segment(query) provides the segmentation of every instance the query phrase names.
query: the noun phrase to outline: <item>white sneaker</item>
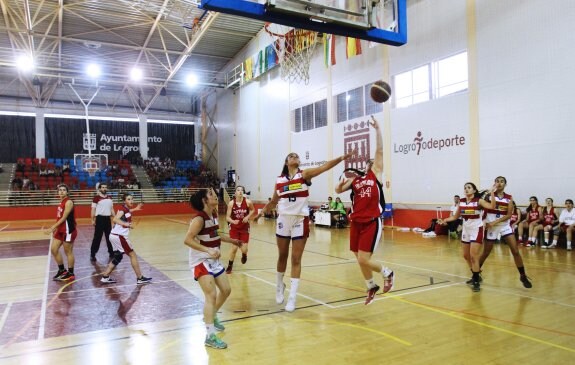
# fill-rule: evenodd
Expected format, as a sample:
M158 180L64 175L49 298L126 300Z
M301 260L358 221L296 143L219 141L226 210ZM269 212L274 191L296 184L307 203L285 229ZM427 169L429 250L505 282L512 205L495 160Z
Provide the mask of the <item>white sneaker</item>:
M282 281L281 287L277 287L276 290L276 302L277 304L281 304L283 303L285 298L284 297L285 285Z
M572 250L572 246L571 245L567 245L567 250L570 251Z
M285 311L289 312L293 312L295 309L296 303L296 299L297 298L289 296L288 301L285 307Z
M100 280L101 283L108 284L116 283L117 281L111 277L110 276L106 277L103 276Z
M550 244L547 248L552 249L552 248L556 248L557 244L555 243Z

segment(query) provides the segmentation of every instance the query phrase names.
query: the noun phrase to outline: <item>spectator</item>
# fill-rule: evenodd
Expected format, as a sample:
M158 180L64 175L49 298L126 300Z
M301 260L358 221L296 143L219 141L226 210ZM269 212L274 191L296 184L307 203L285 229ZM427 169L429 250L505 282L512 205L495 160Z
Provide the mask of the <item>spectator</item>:
M540 223L541 217L542 208L539 206L537 197L531 195L530 200L530 204L526 210L527 215L525 219L519 223L518 228L518 235L519 233L518 241L519 245L523 245L523 239L524 229L527 228L528 230L528 239L526 243L525 242L525 247L530 247L535 244L535 238L533 234L534 227Z
M558 224L558 218L554 210L553 202L553 198L546 198L546 205L543 209L542 214L542 222L534 227L533 236L538 237L539 230L543 229L544 233L544 243L540 244L542 248L547 248L549 245L549 235L550 231L553 231L553 227Z
M458 219L454 219L454 220L443 224L448 226L449 235L453 238L458 238L458 234L461 232L462 228L462 220L463 219L459 218ZM455 216L457 211L459 210L460 200L460 196L455 194L454 199L454 203L451 207L450 212L451 210L450 216Z
M336 199L333 205L333 208L330 208L330 210L337 211L338 213L332 215L332 224L336 224L341 221L344 225L347 220L347 213L345 207L343 203L339 197L336 197Z
M567 244L566 246L567 250L572 250L572 237L575 230L575 211L573 208L573 200L568 198L565 202L566 208L562 211L559 217L559 225L554 231L554 236L552 244L547 248L555 248L557 245L557 236L562 232L566 233Z

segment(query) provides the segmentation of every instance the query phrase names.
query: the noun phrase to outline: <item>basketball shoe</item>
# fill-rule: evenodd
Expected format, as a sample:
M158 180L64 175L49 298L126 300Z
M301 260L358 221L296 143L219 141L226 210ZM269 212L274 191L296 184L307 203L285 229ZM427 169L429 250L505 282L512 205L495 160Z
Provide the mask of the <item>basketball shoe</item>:
M213 333L205 338L205 345L213 348L220 349L225 349L227 348L227 344L219 338L216 336L217 335Z
M390 291L394 287L394 283L395 275L393 271L392 271L386 276L384 276L384 278L383 291L382 289L383 294L384 294Z
M372 288L368 289L367 294L366 300L365 301L365 305L368 305L372 303L377 292L379 291L380 287L376 285Z
M137 279L137 285L146 284L151 283L152 279L153 278L149 278L145 277L142 275L141 277Z
M276 287L276 302L277 304L281 304L283 303L285 298L284 295L285 287L286 287L284 283L282 281L281 286Z

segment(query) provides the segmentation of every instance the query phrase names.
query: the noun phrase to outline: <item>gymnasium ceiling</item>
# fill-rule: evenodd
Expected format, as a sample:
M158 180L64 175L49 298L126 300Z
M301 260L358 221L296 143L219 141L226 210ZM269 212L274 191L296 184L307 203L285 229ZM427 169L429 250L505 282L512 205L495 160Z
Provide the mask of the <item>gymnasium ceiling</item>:
M0 0L2 14L0 18L0 110L9 110L11 105L30 104L36 107L83 109L75 90L82 99L89 99L101 87L91 105L111 112L130 109L138 113L175 113L186 116L193 112L191 106L194 100L209 90L225 85L225 76L220 72L228 63L263 27L263 23L251 19L204 11L198 8L196 0ZM32 56L35 61L35 71L26 73L18 70L19 56ZM86 76L85 67L91 62L98 63L103 71L97 82ZM192 89L185 84L185 78L191 71L198 76L199 85ZM136 66L142 69L143 79L137 83L130 80L130 70Z

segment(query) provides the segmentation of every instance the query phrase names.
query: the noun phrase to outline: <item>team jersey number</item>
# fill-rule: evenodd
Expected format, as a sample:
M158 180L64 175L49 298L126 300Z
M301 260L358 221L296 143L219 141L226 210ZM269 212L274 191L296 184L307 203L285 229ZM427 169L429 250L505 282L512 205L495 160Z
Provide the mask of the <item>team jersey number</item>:
M363 198L371 198L371 187L367 186L369 187L362 188L358 194L360 196Z
M294 196L289 196L288 199L289 202L294 202L296 201L296 197Z

